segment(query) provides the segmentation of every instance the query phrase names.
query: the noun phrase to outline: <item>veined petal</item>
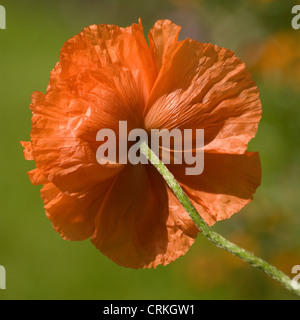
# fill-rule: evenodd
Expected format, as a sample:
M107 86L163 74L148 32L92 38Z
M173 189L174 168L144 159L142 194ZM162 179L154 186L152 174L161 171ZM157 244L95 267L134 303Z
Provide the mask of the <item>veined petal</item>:
M120 265L133 268L144 268L155 267L159 264L166 264L174 260L185 253L193 242L197 234L197 229L187 214L180 215L179 204L174 200L174 196L170 198L164 181L160 175L156 172L154 167L138 165L136 166L128 166L120 173L105 198L100 211L96 219L96 229L91 241L103 253L108 257Z
M25 141L20 141L20 144L23 146L24 150L23 149L25 159L28 160L34 160L34 158L32 152L32 146L30 140L29 142Z
M52 183L45 184L41 190L41 196L45 206L46 214L52 223L54 230L60 233L61 237L67 240L83 240L92 236L95 226L94 220L101 206L105 194L112 181L108 181L93 189L92 189L81 198L72 197L63 193Z
M41 170L37 169L34 169L30 171L29 170L28 175L30 180L33 185L39 185L48 183L49 181L46 179Z
M35 99L35 93L31 107L33 111L31 139L32 153L38 170L49 182L53 182L61 191L73 196L77 195L81 196L98 184L113 176L122 169L122 165L101 165L97 162L96 155L96 151L100 143L96 144L96 136L97 132L101 127L101 122L98 127L97 119L94 119L93 126L89 119L92 112L87 101L75 95L72 97L69 91L50 89L42 99ZM95 141L82 138L82 136L87 130L89 137L93 136ZM89 122L89 126L85 127L87 122Z
M148 34L149 41L150 45L150 49L154 60L156 63L158 73L163 63L165 57L168 50L173 44L177 42L178 37L181 27L175 24L169 20L158 20L151 29Z
M205 141L205 149L213 152L232 153L243 153L247 148L249 140L255 136L261 115L261 105L257 86L251 79L250 73L246 70L243 62L234 56L232 51L209 44L204 44L190 39L186 39L173 45L168 51L159 75L152 92L145 110L145 126L147 130L153 128L170 130L174 128L185 129L204 129Z
M244 154L227 154L205 153L204 158L204 172L200 175L186 175L184 166L180 165L170 165L169 168L183 188L187 195L193 202L201 206L207 212L199 211L203 219L210 225L214 224L217 221L227 219L240 210L253 199L253 195L260 184L261 180L261 167L258 153L254 152L247 152Z
M61 50L59 62L51 73L50 80L46 95L39 93L33 93L31 107L33 111L31 139L32 151L37 167L48 181L52 182L62 191L70 195L82 195L90 188L120 171L123 166L117 165L99 165L96 160L96 152L101 143L96 142L97 132L101 129L111 129L118 135L119 120L127 121L128 130L141 126L143 110L156 77L156 68L144 35L141 22L126 28L109 25L94 25L86 28L80 33L67 41Z
M134 112L137 113L139 108L142 111L152 88L156 77L156 72L154 63L148 46L144 36L141 19L139 23L125 28L121 28L115 25L93 25L86 28L80 33L67 41L61 50L60 57L60 63L61 67L60 78L70 82L73 85L75 77L87 71L94 73L100 72L99 76L104 77L110 82L112 87L122 95L130 102L130 107L135 108Z

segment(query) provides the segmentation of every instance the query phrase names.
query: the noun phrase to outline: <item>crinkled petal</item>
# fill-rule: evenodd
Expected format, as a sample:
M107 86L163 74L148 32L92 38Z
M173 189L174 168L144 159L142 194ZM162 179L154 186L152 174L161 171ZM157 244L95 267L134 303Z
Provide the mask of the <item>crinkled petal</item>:
M96 227L95 232L91 240L96 247L108 257L120 265L133 268L140 268L155 267L159 264L166 264L174 260L185 253L192 244L197 233L195 226L187 214L181 214L180 205L174 199L169 197L165 182L153 167L140 165L132 166L129 165L120 173L104 199L101 209L96 219Z
M142 24L140 19L139 23L125 28L121 28L115 25L93 25L86 28L80 33L67 41L61 50L60 57L61 70L60 77L73 84L75 77L87 71L91 72L92 74L100 72L99 76L108 78L115 90L121 92L119 93L132 103L131 108L136 108L133 110L136 114L139 108L143 108L148 98L156 77L155 65L152 58L148 45L144 36ZM142 102L141 105L135 105L135 101Z
M29 170L28 175L30 180L33 185L39 185L48 183L49 181L46 179L41 170L37 169L34 169L30 171Z
M250 73L246 70L243 62L236 57L232 51L210 44L205 44L188 39L170 46L145 110L145 125L148 130L153 128L170 130L174 128L185 129L204 129L205 143L205 149L213 152L232 153L243 153L247 148L249 140L255 136L261 115L261 106L258 89L252 80Z
M217 221L227 219L240 210L253 199L253 195L260 184L261 180L261 167L258 153L254 152L247 152L244 154L225 154L205 153L204 160L204 172L200 175L185 175L185 166L179 165L170 165L169 168L183 188L189 198L198 205L199 212L203 219L210 225L214 224Z
M30 171L29 170L28 175L30 180L33 185L37 185L44 184L49 182L44 176L41 170L37 169L34 169ZM34 160L32 146L31 141L27 142L28 141L20 141L20 143L24 148L24 156L26 160Z
M45 184L41 190L41 196L45 206L46 214L52 223L54 230L59 232L62 238L69 240L83 240L92 236L95 228L95 218L101 206L105 194L112 181L108 181L93 189L92 189L81 198L72 197L63 193L52 183Z
M23 146L24 150L23 149L25 159L28 160L34 160L34 158L32 152L32 146L30 140L29 142L25 141L20 141L20 144Z
M69 92L62 90L51 90L41 99L35 99L36 93L33 96L31 107L33 111L31 139L32 153L38 170L47 180L53 183L63 192L70 195L82 195L99 183L111 177L121 170L122 165L101 165L97 162L96 155L97 146L96 141L97 128L96 124L86 129L94 133L94 141L85 140L80 137L82 124L89 118L89 111L88 103L76 96L72 97Z
M180 256L184 255L189 249L194 242L199 231L194 222L190 217L186 210L185 210L171 190L167 187L168 197L168 201L169 215L167 221L167 225L169 242L166 253L160 257L160 261L159 264L167 264L175 260Z
M167 52L170 46L177 42L178 37L181 27L175 24L169 20L158 20L154 25L149 32L148 36L149 40L150 48L153 58L156 63L157 71L159 71L162 65Z
M53 182L61 191L73 196L80 196L98 183L116 174L123 168L119 165L99 165L96 158L96 152L101 143L96 141L97 132L101 129L111 129L118 135L119 120L126 120L128 124L128 130L141 126L143 110L156 76L155 66L148 46L143 34L143 29L141 23L125 28L108 25L90 26L66 42L60 53L60 61L52 71L46 95L37 92L33 94L31 108L33 112L31 139L33 154L37 167L48 181Z

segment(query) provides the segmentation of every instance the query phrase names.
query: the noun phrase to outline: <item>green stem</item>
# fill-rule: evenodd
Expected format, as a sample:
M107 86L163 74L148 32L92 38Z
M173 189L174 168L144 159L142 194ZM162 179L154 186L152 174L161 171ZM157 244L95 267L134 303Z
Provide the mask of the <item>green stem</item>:
M182 205L195 223L198 228L202 233L206 237L217 246L225 250L238 257L264 272L276 280L288 290L296 295L300 296L300 288L294 287L292 284L292 280L285 274L273 266L249 252L243 249L231 242L212 230L201 217L172 174L162 162L158 158L145 142L143 142L140 147L141 151L156 168L163 177Z

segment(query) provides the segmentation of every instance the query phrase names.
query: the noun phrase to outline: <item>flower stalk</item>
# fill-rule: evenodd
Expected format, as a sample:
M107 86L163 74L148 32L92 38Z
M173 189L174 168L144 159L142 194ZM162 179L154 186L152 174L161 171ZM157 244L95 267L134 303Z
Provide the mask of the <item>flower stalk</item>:
M247 262L252 266L262 271L280 283L284 287L291 292L299 296L300 296L300 288L296 288L299 286L293 286L292 280L285 274L274 266L261 259L226 239L224 237L213 231L201 217L170 171L167 168L158 158L145 142L142 142L140 148L141 151L151 163L155 166L177 198L188 213L202 234L218 247L223 249Z

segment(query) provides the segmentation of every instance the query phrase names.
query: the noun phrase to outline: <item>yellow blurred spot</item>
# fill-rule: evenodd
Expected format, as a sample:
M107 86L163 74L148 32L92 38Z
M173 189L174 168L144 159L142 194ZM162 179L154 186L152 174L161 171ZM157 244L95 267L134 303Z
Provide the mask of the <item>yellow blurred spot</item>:
M261 55L257 62L256 69L264 75L275 77L275 79L282 81L287 81L296 82L298 85L300 82L300 46L299 35L293 30L291 31L287 31L281 32L274 34L267 39L262 48Z
M191 287L202 289L200 288L213 288L218 285L222 284L227 277L228 269L226 265L224 265L222 260L217 257L213 255L202 255L190 260L186 270L187 274L187 280Z

